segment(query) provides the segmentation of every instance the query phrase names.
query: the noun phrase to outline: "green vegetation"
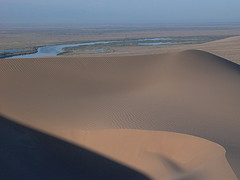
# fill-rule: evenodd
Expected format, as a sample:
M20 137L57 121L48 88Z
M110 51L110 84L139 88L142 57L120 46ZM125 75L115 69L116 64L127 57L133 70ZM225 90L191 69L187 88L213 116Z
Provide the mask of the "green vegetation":
M29 54L33 54L37 52L38 47L32 47L34 48L23 50L24 51L9 52L0 52L0 59L3 58L12 57L13 56L24 55Z
M162 37L166 38L171 37L172 39L167 41L177 44L195 44L207 42L235 35L240 35L240 25L222 25L190 26L157 25L155 26L90 26L68 27L0 27L0 50L17 49L21 49L25 51L11 52L0 52L0 58L9 57L17 55L31 54L37 52L37 47L64 44L74 44L86 42L107 41L114 40L118 41L121 40L121 42L116 42L105 44L93 45L84 47L66 48L64 52L59 55L84 54L109 53L132 47L142 48L144 45L139 45L137 39L147 38ZM196 40L189 40L188 37L196 37ZM155 45L156 49L165 45ZM143 43L151 43L157 41L146 41Z
M176 37L165 37L161 40L152 38L153 39L149 38L143 39L145 38L135 39L126 39L114 41L107 43L98 44L90 45L81 45L73 47L68 47L64 48L62 53L58 54L59 55L68 55L87 54L108 53L115 52L117 47L126 47L147 46L153 46L151 45L145 45L142 43L159 43L157 42L167 43L166 45L170 46L168 45L193 44L199 44L216 40L225 38L230 36L184 36L180 36ZM154 45L154 47L163 46L166 44L160 44L158 45Z
M150 46L158 47L166 45L170 46L171 45L177 45L184 44L182 45L191 44L199 44L216 40L225 38L231 36L222 36L218 35L220 36L172 36L157 38L159 37L153 38L146 38L130 39L124 38L126 39L110 40L104 40L108 42L107 43L91 44L81 45L73 47L67 47L63 49L63 52L58 54L59 55L67 55L88 54L92 54L109 53L116 52L118 47L133 47ZM37 52L38 47L34 47L30 48L26 48L22 51L12 52L0 52L0 58L12 57L13 56L29 54L33 54ZM78 44L80 42L66 42L67 45L68 44L74 44L74 43ZM55 45L60 44L65 44L65 43L54 43ZM154 43L164 43L162 44L158 44L158 45L154 44ZM150 44L152 43L155 45Z

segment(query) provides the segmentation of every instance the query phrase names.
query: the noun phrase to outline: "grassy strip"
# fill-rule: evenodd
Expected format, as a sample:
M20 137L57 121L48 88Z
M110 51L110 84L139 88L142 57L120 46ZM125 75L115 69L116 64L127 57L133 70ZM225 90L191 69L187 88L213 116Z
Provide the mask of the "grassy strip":
M83 45L72 47L67 47L63 49L63 52L58 54L59 55L67 55L88 54L105 53L114 52L114 48L121 47L126 47L147 46L152 46L156 47L160 46L164 46L164 44L156 45L141 45L138 43L155 43L160 41L158 40L140 40L145 38L143 38L139 39L124 39L120 41L122 42L110 42L106 44L85 45ZM161 40L161 42L165 42L169 43L168 46L171 45L178 45L183 44L181 45L194 44L199 44L216 40L226 38L231 36L178 36L176 37L163 37L167 39L165 40ZM105 49L105 51L98 52L96 51L100 49Z
M2 59L15 56L24 55L29 54L33 54L37 53L37 51L38 47L34 47L34 48L22 51L12 52L1 52L0 55L0 59Z

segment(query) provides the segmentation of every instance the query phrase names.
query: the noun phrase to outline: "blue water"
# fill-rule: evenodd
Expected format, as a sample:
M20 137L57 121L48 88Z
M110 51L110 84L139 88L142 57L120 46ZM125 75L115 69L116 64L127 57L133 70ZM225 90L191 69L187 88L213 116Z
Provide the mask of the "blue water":
M161 37L163 38L150 38L138 39L138 41L158 41L167 40L171 40L171 38L165 38Z
M104 44L120 42L139 42L138 45L143 45L150 46L167 44L171 44L171 42L166 42L167 40L171 40L171 38L144 38L140 39L125 40L111 41L105 41L87 42L75 44L66 44L60 45L46 46L40 47L37 49L37 53L32 54L20 55L6 58L6 59L23 58L33 58L51 56L57 56L58 54L63 52L63 48L69 47L84 46L89 46L97 44ZM17 50L13 49L11 50L1 50L0 52L10 52L23 51L21 50ZM143 42L145 41L149 41L147 42ZM149 42L150 41L154 41L153 42ZM98 51L97 49L96 52ZM100 51L101 53L101 50Z
M21 55L5 58L7 59L24 58L35 58L39 57L54 56L58 56L56 55L63 52L63 48L70 47L82 46L100 44L105 44L113 42L117 42L115 41L98 41L96 42L88 42L76 44L65 44L61 45L47 46L40 47L37 49L37 53L31 54Z
M152 42L150 43L138 43L138 45L145 45L149 46L160 45L169 44L173 44L169 42Z

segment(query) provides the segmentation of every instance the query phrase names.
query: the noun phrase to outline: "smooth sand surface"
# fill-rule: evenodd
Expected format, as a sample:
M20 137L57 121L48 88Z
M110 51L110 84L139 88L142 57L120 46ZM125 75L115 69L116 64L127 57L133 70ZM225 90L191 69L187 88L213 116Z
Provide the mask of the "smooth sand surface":
M63 57L32 59L0 60L0 113L18 122L40 130L79 145L85 146L91 150L132 168L154 179L237 179L234 173L240 178L240 143L239 139L240 133L239 109L240 105L240 66L227 60L203 51L189 50L178 53L155 55L83 58L73 57ZM168 131L194 135L190 136L159 131ZM141 155L144 151L149 151L151 155ZM118 129L137 129L135 130L116 130ZM228 163L224 157L225 149ZM202 137L215 143L198 138ZM102 140L103 144L98 143Z
M189 179L193 180L198 179L206 180L217 179L221 180L230 179L236 179L236 177L232 171L225 157L225 151L221 146L206 140L193 136L168 132L143 130L101 130L99 131L79 131L74 133L69 139L76 139L76 143L84 146L91 150L108 157L129 167L131 167L153 179L158 179L171 180L182 179L186 180Z

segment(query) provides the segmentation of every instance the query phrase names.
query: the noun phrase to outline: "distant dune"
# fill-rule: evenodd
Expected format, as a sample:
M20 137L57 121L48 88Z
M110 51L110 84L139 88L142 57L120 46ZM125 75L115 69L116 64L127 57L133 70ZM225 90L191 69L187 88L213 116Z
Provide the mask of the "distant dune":
M235 37L231 37L223 39L205 43L201 44L192 45L184 47L183 49L181 48L177 49L184 50L185 48L185 50L190 48L195 49L206 51L227 59L238 64L240 64L240 53L239 49L240 45L240 36L233 36Z
M227 60L206 52L197 50L189 50L178 53L155 55L109 57L62 57L31 59L4 59L0 61L0 113L5 116L19 123L41 131L77 145L82 146L91 151L108 158L129 168L140 176L156 179L173 180L181 179L226 180L237 179L234 173L240 178L240 140L240 110L240 66ZM9 141L1 133L1 141ZM31 142L36 140L32 138L25 140ZM45 145L43 141L36 149ZM228 162L224 158L225 149ZM161 131L169 131L178 133L163 132ZM7 146L10 151L12 146Z
M191 49L201 50L212 53L216 55L229 60L238 64L240 64L240 53L239 49L240 45L240 36L233 36L235 37L224 38L226 39L217 40L205 43L188 45L181 44L179 45L168 45L145 47L147 46L135 47L122 47L116 48L116 52L103 54L105 53L103 53L94 55L95 54L80 54L76 56L119 56L140 55L169 53L173 53Z

